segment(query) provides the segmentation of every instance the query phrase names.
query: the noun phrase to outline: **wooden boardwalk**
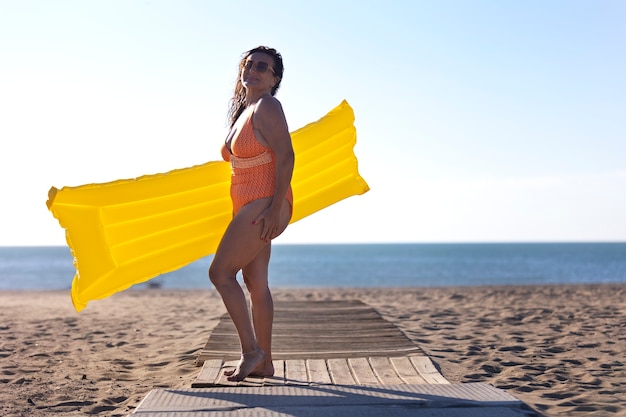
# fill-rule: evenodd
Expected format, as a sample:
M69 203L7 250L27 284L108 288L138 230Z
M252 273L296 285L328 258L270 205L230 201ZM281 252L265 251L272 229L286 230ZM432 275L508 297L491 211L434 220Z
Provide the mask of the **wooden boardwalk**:
M364 386L371 385L424 384L447 384L448 382L438 371L427 356L411 356L403 357L368 357L321 359L307 359L273 360L276 372L274 376L266 378L250 377L241 382L230 382L222 375L225 369L234 369L237 361L225 361L218 359L210 359L205 362L201 371L192 385L193 388L199 388L221 386L264 386L287 385L323 385L327 384Z
M249 378L237 383L227 381L222 374L224 370L235 366L240 355L240 348L234 327L228 315L224 315L195 361L202 368L191 389L157 389L150 392L132 414L142 417L220 417L224 416L255 417L306 417L373 416L400 417L416 416L447 417L473 416L500 417L540 416L511 395L488 384L449 384L426 355L395 326L387 321L374 309L358 301L276 302L273 338L275 375L270 378Z
M298 301L276 302L273 335L273 358L278 360L297 359L315 359L390 356L424 355L423 351L403 334L398 327L383 319L377 311L357 300L348 301ZM239 359L240 348L234 325L226 313L213 331L205 347L198 355L197 363L200 364L207 359Z
M241 383L230 382L222 375L225 369L234 368L240 355L240 347L233 323L226 313L212 333L206 345L199 354L197 364L203 363L203 368L192 387L285 385L315 385L326 384L349 385L409 384L448 383L420 348L413 343L395 326L386 320L375 310L359 301L311 301L307 302L276 302L273 338L274 351L273 355L276 374L271 378L258 378L250 377Z

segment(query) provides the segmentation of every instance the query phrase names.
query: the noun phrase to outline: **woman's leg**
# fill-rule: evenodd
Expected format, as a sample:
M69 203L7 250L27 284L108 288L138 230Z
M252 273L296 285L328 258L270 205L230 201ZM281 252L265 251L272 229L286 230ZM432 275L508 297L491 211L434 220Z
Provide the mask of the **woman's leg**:
M244 206L233 219L225 232L209 269L209 277L221 296L225 306L236 328L240 340L242 352L242 359L237 368L228 379L241 380L251 373L254 369L263 359L265 355L259 348L249 316L246 299L243 291L236 279L237 272L252 261L267 243L260 239L262 224L253 225L252 222L267 205L261 199Z
M237 330L240 340L242 351L242 359L234 373L228 378L232 380L242 380L252 372L257 366L262 364L266 354L259 347L252 324L249 317L245 296L241 287L236 280L236 273L245 268L248 272L248 281L256 283L257 279L250 275L251 271L265 270L265 279L261 278L267 289L267 272L270 251L268 243L260 239L263 223L251 224L259 213L267 207L271 199L267 198L254 201L241 208L228 227L221 241L209 270L211 280L220 294ZM286 227L290 219L291 211L289 204L285 203L281 212L281 233ZM267 314L268 308L267 304L263 307L263 297L257 297L257 290L252 298L257 300L256 309ZM261 335L264 345L271 346L271 335L269 341ZM254 288L262 288L262 285L250 284ZM260 324L261 328L267 324ZM269 327L271 334L271 321ZM273 305L271 309L273 316Z
M266 354L264 361L257 366L251 375L262 376L273 376L274 372L271 351L272 335L273 313L274 313L272 296L268 284L268 269L271 251L271 244L267 244L259 253L252 262L245 266L242 270L245 284L250 294L252 309L253 324L257 342L260 347Z
M261 249L261 250L253 260L242 269L244 280L251 297L253 324L256 337L258 344L266 354L265 358L257 367L251 375L264 376L274 376L274 367L272 361L272 330L274 310L273 301L269 285L268 272L271 253L271 243ZM277 234L274 238L282 233L286 228L291 218L292 212L292 207L286 199L281 209L280 220L280 226Z

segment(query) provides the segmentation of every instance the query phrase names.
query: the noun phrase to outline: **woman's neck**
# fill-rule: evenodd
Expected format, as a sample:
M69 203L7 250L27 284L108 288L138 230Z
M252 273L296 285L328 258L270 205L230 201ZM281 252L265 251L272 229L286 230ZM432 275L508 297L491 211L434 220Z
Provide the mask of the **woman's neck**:
M249 106L254 104L258 101L263 97L266 96L271 95L271 90L267 89L269 90L255 91L247 91L246 96L246 106Z

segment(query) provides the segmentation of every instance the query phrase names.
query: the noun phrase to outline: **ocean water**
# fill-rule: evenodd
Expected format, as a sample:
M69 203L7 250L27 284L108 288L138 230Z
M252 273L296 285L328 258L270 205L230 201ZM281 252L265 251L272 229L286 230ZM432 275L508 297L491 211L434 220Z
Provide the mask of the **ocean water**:
M350 244L274 245L270 267L270 281L273 288L353 287L458 286L596 283L626 283L626 243L496 243L490 244ZM0 290L46 290L69 289L75 272L71 255L67 247L0 247ZM213 288L206 275L212 257L206 257L176 271L154 278L150 283L169 289ZM146 289L148 284L140 284L133 288Z

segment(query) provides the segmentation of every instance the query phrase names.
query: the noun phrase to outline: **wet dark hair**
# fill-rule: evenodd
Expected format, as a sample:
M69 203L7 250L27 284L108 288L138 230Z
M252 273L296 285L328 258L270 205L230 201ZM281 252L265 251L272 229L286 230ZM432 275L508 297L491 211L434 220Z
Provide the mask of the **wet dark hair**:
M271 95L274 96L279 88L283 77L284 69L282 57L275 49L264 46L259 46L248 51L243 54L239 66L239 72L234 90L234 94L229 103L228 117L231 127L234 125L237 119L245 109L246 105L245 101L246 93L245 89L241 80L241 73L246 61L250 55L258 52L266 54L272 57L274 64L272 68L275 76L278 77L278 81L271 91Z

